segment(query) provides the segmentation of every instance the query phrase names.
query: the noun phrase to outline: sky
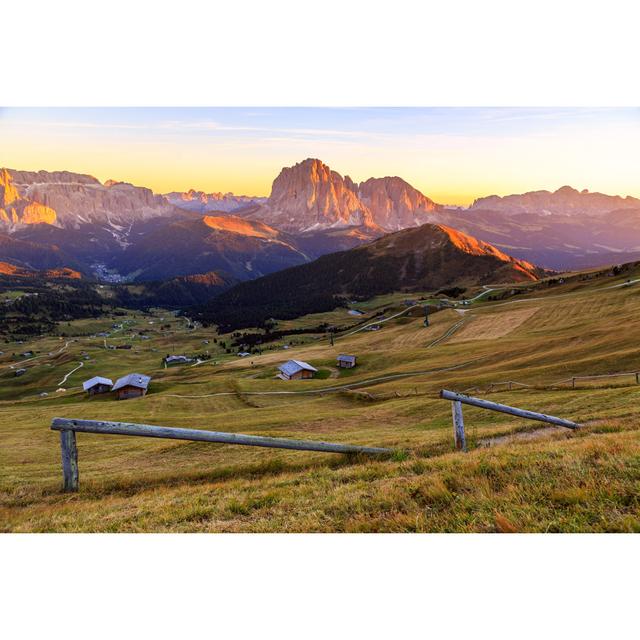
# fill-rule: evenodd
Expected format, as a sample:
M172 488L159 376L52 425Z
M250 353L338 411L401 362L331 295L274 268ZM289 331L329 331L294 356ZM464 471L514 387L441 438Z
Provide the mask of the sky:
M102 181L113 179L148 187L159 193L195 189L210 192L231 192L241 195L267 196L280 169L310 157L319 158L339 173L359 182L371 177L400 176L435 201L446 204L468 206L475 198L493 194L504 195L542 189L554 190L565 185L611 194L640 196L640 108L442 108L153 108L0 108L0 167L27 170L66 170L92 174Z

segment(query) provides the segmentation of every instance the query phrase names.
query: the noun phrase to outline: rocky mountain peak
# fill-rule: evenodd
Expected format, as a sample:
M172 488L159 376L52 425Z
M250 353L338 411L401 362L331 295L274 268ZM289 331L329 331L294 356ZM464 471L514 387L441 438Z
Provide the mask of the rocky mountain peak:
M380 233L421 225L431 219L431 214L443 208L399 177L372 178L358 185L347 174L343 177L317 158L308 158L292 167L285 167L273 183L271 195L260 215L270 224L288 231L301 232L350 227L361 227Z
M267 202L266 221L284 230L297 231L306 231L357 226L377 227L370 211L361 201L354 189L355 185L350 178L346 179L317 159L309 158L291 167L283 168L273 183L271 194Z
M388 230L396 230L423 224L431 219L430 214L442 210L442 206L435 203L400 177L371 178L359 185L359 195L364 204L368 206L373 213L377 224Z
M24 224L54 224L57 218L56 213L53 209L36 201L23 197L15 185L10 171L6 169L0 169L0 224L11 227Z
M0 171L0 207L4 208L7 207L20 198L19 193L13 182L11 175L7 169L3 168Z

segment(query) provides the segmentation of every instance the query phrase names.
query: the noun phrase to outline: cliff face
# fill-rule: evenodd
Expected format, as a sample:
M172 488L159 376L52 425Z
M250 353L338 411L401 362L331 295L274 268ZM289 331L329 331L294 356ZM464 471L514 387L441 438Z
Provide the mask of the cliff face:
M12 177L6 169L0 169L0 207L5 209L15 203L20 197L19 193L13 182Z
M271 194L262 213L265 221L284 230L302 232L354 226L362 226L375 227L373 216L367 207L363 205L354 189L354 184L348 177L344 178L317 159L308 159L293 166L283 169L273 183Z
M111 180L103 185L92 176L64 171L51 172L41 171L19 171L4 168L0 173L0 221L7 225L48 223L65 228L76 228L88 223L116 226L126 226L155 217L171 215L177 210L162 196L156 195L149 189Z
M82 224L91 223L108 223L120 225L126 225L153 217L171 214L175 209L164 197L156 195L149 189L115 181L109 181L103 185L98 183L63 182L35 183L23 186L26 198L43 203L56 211L59 224L64 227L77 227Z
M358 193L363 203L370 209L377 224L387 230L399 230L404 228L418 226L428 221L430 213L440 211L443 207L437 204L399 177L386 177L384 178L371 178L359 185Z
M20 225L46 223L47 224L54 224L57 219L55 210L37 201L23 197L16 186L9 171L3 168L0 172L0 224L11 227Z
M273 225L291 232L305 233L352 227L359 227L379 235L386 232L420 225L429 220L429 214L442 208L399 177L372 178L358 185L348 176L342 176L317 159L308 159L291 167L284 168L273 183L271 194L265 205L256 215Z

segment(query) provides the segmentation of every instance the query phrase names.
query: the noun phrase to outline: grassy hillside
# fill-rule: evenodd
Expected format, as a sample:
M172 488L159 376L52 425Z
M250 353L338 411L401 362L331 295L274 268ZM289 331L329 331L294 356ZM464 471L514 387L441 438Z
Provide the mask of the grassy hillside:
M51 337L0 346L0 483L0 526L6 531L640 531L640 387L632 376L565 382L575 376L638 371L640 327L640 281L640 268L613 275L593 273L546 285L496 288L472 303L433 314L429 328L406 314L380 322L380 331L367 331L345 308L280 324L283 329L318 325L328 317L355 326L344 330L332 347L323 336L297 336L272 343L259 355L243 358L228 353L213 329L188 329L188 321L158 310L151 316L128 314L124 327L106 338L107 344L132 343L132 350L105 350L104 340L87 335L111 327L112 320L77 320L65 327L66 338ZM117 420L392 447L397 452L388 460L353 459L335 455L161 440L79 434L80 493L62 495L58 435L48 428L53 416ZM450 404L437 398L440 387L485 393L491 384L509 381L530 385L526 387L495 386L491 399L576 420L587 425L576 433L468 407L464 409L470 452L454 453ZM108 397L85 399L79 387L83 380L98 374L114 378L131 371L153 375L148 397L119 403ZM277 364L292 356L329 372L325 379L288 383L274 378ZM198 354L209 349L211 359L198 365L164 369L160 359L167 353ZM367 319L383 309L402 311L403 292L364 303ZM335 369L335 356L342 352L358 354L358 369L346 372ZM54 391L63 378L82 362L83 366L69 375L61 392ZM35 361L15 355L33 349ZM28 369L24 376L14 377L17 364ZM471 299L482 290L470 289L465 295Z
M286 269L255 280L241 283L192 311L205 325L215 324L224 330L267 325L271 318L290 319L306 314L326 312L352 298L361 300L402 290L406 291L437 290L444 287L472 286L492 282L535 281L545 273L531 264L512 258L488 244L444 226L426 224L386 235L367 245L323 256L315 261Z

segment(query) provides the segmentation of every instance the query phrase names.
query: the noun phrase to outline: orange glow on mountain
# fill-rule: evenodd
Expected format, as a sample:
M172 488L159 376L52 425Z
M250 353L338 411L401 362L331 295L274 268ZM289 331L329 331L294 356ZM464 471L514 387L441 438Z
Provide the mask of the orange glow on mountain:
M504 253L494 246L450 227L443 225L436 225L440 230L444 232L455 246L466 253L474 255L491 255L504 262L509 262L513 263L517 269L527 275L530 279L536 279L527 271L537 269L534 265L523 260L516 259Z
M5 262L0 262L0 275L15 275L21 273L22 270L18 267L12 264Z
M235 216L212 216L208 215L203 217L203 222L209 227L213 229L227 232L236 233L246 236L258 237L267 239L276 237L277 233L274 229L262 223L249 221Z

